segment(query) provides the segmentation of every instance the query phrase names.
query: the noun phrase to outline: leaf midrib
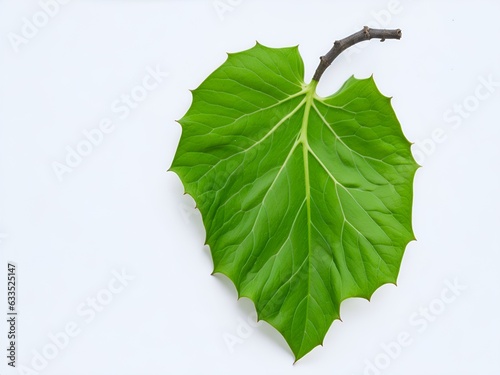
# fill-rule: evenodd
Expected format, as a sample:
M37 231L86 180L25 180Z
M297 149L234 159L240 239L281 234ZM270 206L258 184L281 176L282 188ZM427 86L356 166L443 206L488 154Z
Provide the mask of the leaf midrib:
M305 334L307 334L306 330L308 318L308 312L310 296L311 295L310 291L312 267L311 256L312 247L311 224L311 205L310 186L309 163L309 147L307 134L309 121L309 116L311 108L313 105L316 88L318 81L312 81L308 86L308 90L306 94L306 100L302 122L302 126L300 132L299 141L302 145L304 169L306 208L307 215L308 249L308 253L307 257L308 261L307 290L304 325L304 335L301 342L299 352L302 350Z

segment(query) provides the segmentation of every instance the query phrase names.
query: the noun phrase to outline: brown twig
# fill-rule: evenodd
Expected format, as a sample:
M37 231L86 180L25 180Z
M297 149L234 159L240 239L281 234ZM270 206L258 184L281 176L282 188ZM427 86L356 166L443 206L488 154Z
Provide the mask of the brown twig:
M348 48L360 42L376 38L382 42L386 39L401 39L402 34L400 29L391 30L385 29L372 29L366 26L362 30L351 35L343 39L335 41L331 50L325 55L320 57L320 63L312 79L318 82L324 72L339 55Z

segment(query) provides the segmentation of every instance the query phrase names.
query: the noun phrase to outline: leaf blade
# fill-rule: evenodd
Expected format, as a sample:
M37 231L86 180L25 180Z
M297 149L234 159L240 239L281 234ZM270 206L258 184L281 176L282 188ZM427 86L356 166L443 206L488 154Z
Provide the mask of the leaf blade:
M407 243L414 238L411 226L412 182L417 166L388 98L379 92L372 78L361 80L351 77L338 92L326 98L315 95L316 82L305 85L303 63L297 48L272 49L258 44L249 50L232 55L193 92L193 105L180 121L183 132L171 169L179 175L188 193L193 196L202 214L214 263L214 273L223 273L234 282L240 297L248 297L254 302L260 320L266 320L283 335L298 360L322 342L332 322L339 318L341 301L351 297L369 298L380 285L396 281L402 256Z

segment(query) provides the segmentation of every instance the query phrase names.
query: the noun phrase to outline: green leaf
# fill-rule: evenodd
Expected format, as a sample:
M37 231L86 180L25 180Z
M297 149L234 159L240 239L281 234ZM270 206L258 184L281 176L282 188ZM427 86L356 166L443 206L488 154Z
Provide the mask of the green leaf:
M417 165L388 98L379 92L372 78L360 80L350 77L337 93L325 98L316 95L316 81L304 84L304 65L297 47L274 49L258 44L249 50L233 54L194 91L192 105L181 121L182 135L171 169L179 175L187 193L193 197L202 215L214 264L214 273L224 274L234 282L240 297L247 297L254 302L260 320L265 320L283 335L298 360L322 342L332 322L339 318L341 301L351 297L369 298L382 284L395 283L405 247L414 237L411 224L412 184Z

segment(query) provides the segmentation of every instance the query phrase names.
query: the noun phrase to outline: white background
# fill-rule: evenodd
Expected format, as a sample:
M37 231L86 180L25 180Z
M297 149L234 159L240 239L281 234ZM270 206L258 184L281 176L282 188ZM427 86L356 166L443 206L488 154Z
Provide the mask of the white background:
M498 115L500 87L479 88L480 99L473 99L481 80L500 82L499 16L500 3L492 1L403 1L396 8L385 1L242 1L223 14L217 12L212 1L71 1L15 51L11 42L12 33L22 36L23 18L32 19L41 8L36 1L0 0L0 311L6 310L6 269L8 260L18 263L18 364L33 369L32 360L51 345L49 335L63 331L69 322L77 324L80 333L46 363L42 371L22 372L59 375L150 374L357 374L500 375L499 262L499 199L500 121ZM397 286L387 284L375 293L371 302L353 299L342 304L342 322L335 321L323 344L296 364L283 338L264 322L249 330L245 323L254 308L249 300L237 300L233 285L221 276L210 276L212 264L199 214L174 173L167 173L180 135L178 120L189 107L191 90L226 59L225 53L251 48L256 40L273 48L299 44L309 81L320 57L338 39L368 25L403 29L402 41L371 42L339 58L322 78L319 94L333 93L352 74L360 78L373 74L382 93L393 97L393 105L422 165L415 180L414 225L418 241L408 245ZM74 148L85 138L81 131L96 129L103 118L110 118L116 128L60 182L52 168L54 162L64 163L68 146ZM111 110L114 102L141 84L149 66L170 73L124 120ZM80 305L106 290L115 270L134 277L90 323L76 311ZM7 326L2 312L0 328L0 373L19 373L6 365ZM382 345L396 340L405 331L412 342L388 361ZM454 280L467 287L450 303L442 302L441 292ZM439 310L424 327L409 321L430 305ZM453 123L443 117L459 103L469 109ZM367 363L378 363L382 370L366 370ZM237 337L239 342L229 347L224 340Z

